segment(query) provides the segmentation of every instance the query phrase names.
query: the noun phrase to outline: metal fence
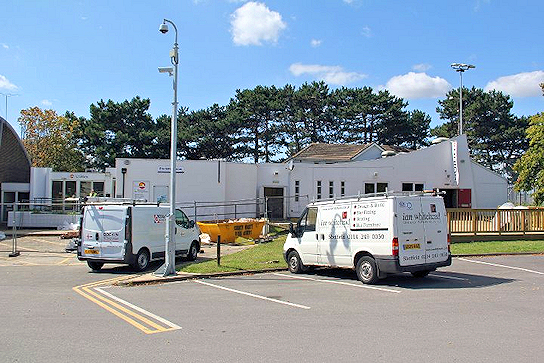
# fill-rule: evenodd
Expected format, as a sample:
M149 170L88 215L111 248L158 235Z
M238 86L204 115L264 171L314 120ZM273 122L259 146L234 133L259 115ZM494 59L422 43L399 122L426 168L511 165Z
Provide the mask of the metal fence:
M529 209L447 209L449 230L451 234L470 234L474 235L493 234L533 234L544 233L544 209L538 208L533 208Z

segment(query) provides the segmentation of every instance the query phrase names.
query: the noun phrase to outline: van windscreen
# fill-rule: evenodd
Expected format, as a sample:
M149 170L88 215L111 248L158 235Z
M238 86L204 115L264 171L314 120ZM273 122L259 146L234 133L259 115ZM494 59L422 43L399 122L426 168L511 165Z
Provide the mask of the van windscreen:
M94 208L89 208L91 209L86 209L84 219L84 224L83 228L87 230L104 230L102 231L121 230L124 226L124 219L126 212L124 209L116 210L101 210Z

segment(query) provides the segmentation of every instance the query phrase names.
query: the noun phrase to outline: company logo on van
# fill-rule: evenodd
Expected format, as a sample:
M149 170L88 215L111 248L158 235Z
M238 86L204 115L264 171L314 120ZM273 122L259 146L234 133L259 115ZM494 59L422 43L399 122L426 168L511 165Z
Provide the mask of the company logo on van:
M153 216L154 222L155 224L159 224L165 222L166 220L166 215L162 214L156 214L154 215Z
M407 210L412 210L413 207L411 202L399 201L399 207L409 209Z
M145 190L146 186L145 182L139 182L138 187L138 188L143 190L144 188Z

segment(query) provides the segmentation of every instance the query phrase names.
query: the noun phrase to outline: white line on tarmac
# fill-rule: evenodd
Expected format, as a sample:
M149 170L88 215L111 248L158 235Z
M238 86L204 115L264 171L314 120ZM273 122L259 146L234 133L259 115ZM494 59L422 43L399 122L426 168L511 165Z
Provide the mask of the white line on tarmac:
M361 284L355 284L339 281L330 280L324 279L317 279L306 277L289 275L285 274L276 273L272 273L273 275L295 279L309 280L314 281L321 282L338 284L351 286L353 287L370 289L388 292L396 293L400 293L401 291L383 288Z
M103 290L103 288L95 287L94 289L109 297L110 298L127 306L160 322L174 329L181 329L181 327L175 324L144 309L130 303L111 294Z
M457 258L460 260L468 262L476 263L493 266L506 268L511 269L518 270L526 272L533 273L541 275L544 275L544 272L541 272L523 268L498 264L491 263L487 262L473 260L462 258Z
M440 275L434 274L429 274L430 276L435 277L447 279L458 280L465 281L469 281L468 279L464 278L455 277L451 276Z
M311 309L310 307L298 304L288 302L279 300L258 295L246 292L228 288L221 286L205 282L198 280L194 280L194 282L209 286L220 289L240 294L260 299L264 300L278 303L286 305L303 309Z

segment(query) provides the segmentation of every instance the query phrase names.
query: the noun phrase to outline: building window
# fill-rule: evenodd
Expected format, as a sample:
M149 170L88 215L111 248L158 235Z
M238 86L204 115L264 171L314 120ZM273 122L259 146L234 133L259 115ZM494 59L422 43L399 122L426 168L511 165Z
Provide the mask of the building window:
M413 191L413 183L402 183L402 191L405 192L409 191Z
M333 198L334 196L334 181L329 181L329 198Z
M93 182L93 189L97 196L102 197L104 196L104 182Z
M322 197L322 183L321 181L317 181L316 195L317 199L321 199Z
M380 182L381 183L365 183L365 194L381 193L385 193L386 192L388 187L388 183L384 183Z
M295 202L297 202L299 201L300 191L300 182L299 180L295 180Z
M388 187L388 183L377 183L377 189L376 187L377 193L383 193L387 192Z
M345 196L345 181L341 181L341 188L340 192L342 198L343 197Z
M403 192L412 191L423 191L424 189L424 184L420 183L402 183L402 190Z

